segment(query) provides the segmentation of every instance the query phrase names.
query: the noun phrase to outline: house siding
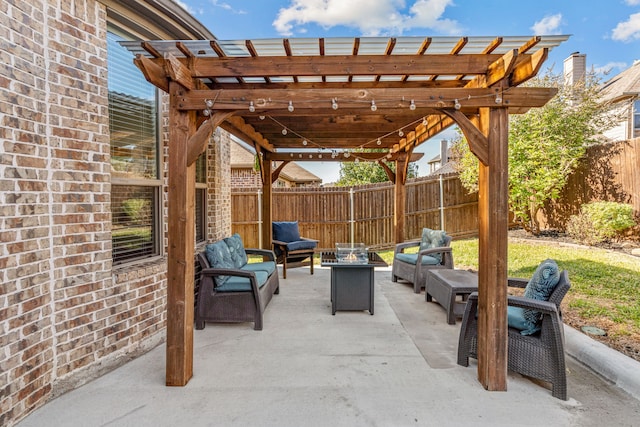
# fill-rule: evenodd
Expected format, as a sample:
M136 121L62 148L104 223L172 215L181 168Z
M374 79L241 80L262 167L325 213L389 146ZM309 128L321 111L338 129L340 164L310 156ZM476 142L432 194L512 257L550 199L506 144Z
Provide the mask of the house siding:
M12 425L49 400L96 377L165 341L166 303L166 259L161 256L133 264L114 266L112 262L111 224L111 179L106 46L107 10L102 3L94 0L56 1L34 1L8 0L0 3L0 110L0 349L0 425ZM208 165L207 236L210 241L230 234L231 218L229 136L221 132L218 143L211 142L207 153ZM167 159L168 120L166 116L168 96L164 95L162 128L165 170ZM163 177L163 225L166 252L166 171Z

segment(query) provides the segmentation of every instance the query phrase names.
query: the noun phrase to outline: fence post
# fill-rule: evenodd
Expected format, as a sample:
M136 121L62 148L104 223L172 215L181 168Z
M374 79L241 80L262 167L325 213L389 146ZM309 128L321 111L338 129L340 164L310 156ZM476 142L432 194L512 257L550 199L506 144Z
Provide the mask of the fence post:
M355 241L355 234L354 201L354 191L353 187L351 187L349 192L350 198L350 243L353 245Z
M440 228L441 230L445 230L444 219L444 207L443 186L443 176L441 173L439 176L439 184L440 206Z
M259 188L257 192L258 210L258 233L259 239L258 246L259 248L263 248L262 242L263 238L262 231L263 226L262 215L262 190Z

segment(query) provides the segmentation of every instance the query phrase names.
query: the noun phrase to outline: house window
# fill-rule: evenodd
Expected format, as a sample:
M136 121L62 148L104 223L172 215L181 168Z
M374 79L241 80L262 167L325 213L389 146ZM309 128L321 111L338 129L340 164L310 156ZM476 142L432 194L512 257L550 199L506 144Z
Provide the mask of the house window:
M196 242L203 242L206 238L206 198L207 194L206 173L206 153L201 154L196 161L196 178L195 201L195 233Z
M108 90L111 164L112 242L114 264L160 255L161 250L160 239L161 187L159 153L159 98L156 88L147 82L132 61L132 55L124 48L119 45L117 41L126 39L110 28L107 34L108 74Z
M640 100L636 100L633 104L633 137L635 138L640 137Z

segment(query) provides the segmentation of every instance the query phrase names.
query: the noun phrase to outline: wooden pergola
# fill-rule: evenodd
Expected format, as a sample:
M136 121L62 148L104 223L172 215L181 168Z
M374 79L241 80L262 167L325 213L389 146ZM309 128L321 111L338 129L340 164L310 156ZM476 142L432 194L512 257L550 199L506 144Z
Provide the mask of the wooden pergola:
M122 43L135 55L134 61L147 80L170 95L169 129L167 359L165 384L183 386L190 380L193 370L193 300L195 159L205 150L212 132L219 126L254 146L259 156L263 186L263 222L270 224L272 186L282 167L272 171L275 161L376 161L382 164L395 187L395 226L397 243L404 239L405 184L408 164L416 147L455 123L462 130L472 152L480 159L479 190L479 294L478 379L487 390L506 390L507 364L507 293L508 169L508 115L542 106L556 94L555 89L519 86L537 74L552 48L567 40L568 36L540 36L532 37L472 37L324 38L249 40L150 41ZM271 241L271 227L264 227L262 240L267 247ZM395 171L387 166L394 161Z

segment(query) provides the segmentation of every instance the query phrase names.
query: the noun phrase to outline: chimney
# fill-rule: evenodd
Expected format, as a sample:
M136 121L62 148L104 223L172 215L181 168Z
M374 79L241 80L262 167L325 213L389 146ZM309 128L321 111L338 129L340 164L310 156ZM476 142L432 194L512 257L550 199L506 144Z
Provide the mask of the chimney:
M586 75L586 54L581 54L578 52L573 52L569 57L564 60L563 67L564 83L569 86L584 79Z
M448 164L448 142L445 138L441 140L440 153L440 167L443 167L447 162Z

